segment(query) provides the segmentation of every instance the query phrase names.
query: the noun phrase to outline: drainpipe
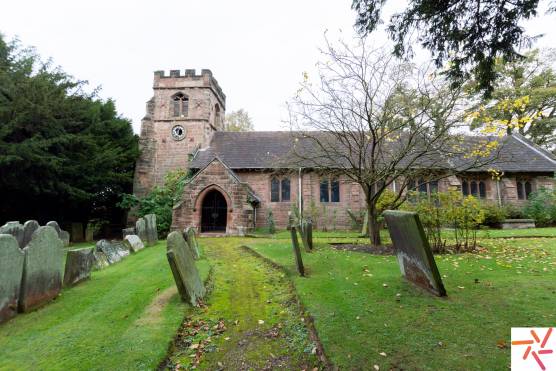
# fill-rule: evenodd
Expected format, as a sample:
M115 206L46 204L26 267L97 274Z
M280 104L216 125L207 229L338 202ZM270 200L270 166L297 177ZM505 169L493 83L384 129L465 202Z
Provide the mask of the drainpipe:
M299 208L300 218L303 219L303 215L302 190L302 168L299 168L298 177L298 202Z
M500 181L501 177L505 174L504 173L503 171L498 178L496 180L497 191L498 201L499 206L502 206L501 196L500 185Z

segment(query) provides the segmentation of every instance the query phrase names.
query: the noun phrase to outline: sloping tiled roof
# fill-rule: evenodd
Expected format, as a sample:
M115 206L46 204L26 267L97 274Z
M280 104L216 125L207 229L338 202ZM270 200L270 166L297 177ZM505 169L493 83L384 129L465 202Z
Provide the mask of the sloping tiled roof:
M189 166L195 169L203 168L216 157L217 157L231 169L272 169L281 167L285 168L289 167L283 160L290 152L296 139L302 137L301 133L285 131L256 131L252 132L215 132L208 148L199 150ZM515 134L501 139L497 160L493 163L489 164L488 168L493 167L499 170L509 172L556 172L556 159L548 152L539 148L521 136ZM464 139L464 146L467 141L469 146L480 138L469 136ZM451 160L452 166L459 166Z

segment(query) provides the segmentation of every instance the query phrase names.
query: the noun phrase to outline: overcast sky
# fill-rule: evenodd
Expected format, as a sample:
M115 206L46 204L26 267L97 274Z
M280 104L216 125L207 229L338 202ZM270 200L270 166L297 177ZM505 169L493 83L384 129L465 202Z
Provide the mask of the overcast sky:
M311 71L319 57L317 47L322 44L325 29L337 38L341 29L345 39L352 37L355 15L350 8L351 0L337 0L225 1L127 1L34 1L4 1L0 15L0 32L9 38L17 36L25 46L35 46L43 58L51 58L67 72L80 79L88 80L91 87L102 86L101 97L114 99L119 112L132 120L135 132L139 132L140 121L145 112L145 102L151 97L153 71L192 68L210 68L227 96L227 112L244 107L253 118L256 130L276 130L285 128L281 122L285 115L285 102L295 91L304 71ZM556 47L555 15L543 16L525 25L530 34L546 34L536 45ZM381 44L385 41L384 35L378 35Z

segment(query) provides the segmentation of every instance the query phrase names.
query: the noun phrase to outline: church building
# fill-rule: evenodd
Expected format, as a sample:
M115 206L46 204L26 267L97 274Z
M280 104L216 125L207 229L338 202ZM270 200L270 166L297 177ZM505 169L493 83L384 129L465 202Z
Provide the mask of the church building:
M226 97L210 70L203 69L199 75L195 70L188 69L184 72L172 69L168 76L162 70L154 73L153 96L147 103L146 114L142 121L140 140L141 155L137 162L134 180L134 194L144 197L155 185L163 185L165 173L178 169L189 169L193 175L185 186L181 199L173 208L172 230L193 226L201 233L242 234L256 227L266 227L270 210L277 228L284 228L288 221L288 213L300 205L312 216L317 226L326 225L328 229L348 229L353 224L348 212L356 214L365 209L364 193L359 184L315 172L311 169L288 166L276 160L284 157L291 149L295 138L290 131L224 132L224 117L226 106ZM436 182L422 182L417 185L419 191L427 193L457 188L464 194L499 203L523 204L532 192L542 187L553 189L556 161L552 155L519 135L515 134L505 138L500 155L511 160L502 163L496 168L504 173L500 179L493 179L487 170L451 176Z

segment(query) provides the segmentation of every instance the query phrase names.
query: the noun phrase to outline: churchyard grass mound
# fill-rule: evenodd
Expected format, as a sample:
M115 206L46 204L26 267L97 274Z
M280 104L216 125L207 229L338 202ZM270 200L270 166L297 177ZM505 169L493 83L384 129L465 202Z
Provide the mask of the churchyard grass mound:
M154 369L164 357L176 331L190 307L180 301L177 291L171 293L175 286L166 258L166 244L162 241L154 246L143 250L104 270L92 272L91 279L69 289L65 289L54 302L36 311L18 316L0 326L0 369L12 370L19 369ZM196 262L203 280L207 278L209 270L208 260L202 259Z
M556 238L481 239L480 244L486 248L477 254L435 255L449 297L445 298L433 297L409 284L401 276L396 258L333 249L328 242L344 242L345 238L324 238L315 239L316 252L302 254L304 262L310 272L309 278L298 277L289 239L251 239L244 242L253 250L286 269L304 306L315 321L315 326L326 353L334 365L342 369L372 368L375 364L381 369L475 369L504 370L508 368L510 356L510 330L512 326L552 326L556 320L556 314L553 309L556 303Z

